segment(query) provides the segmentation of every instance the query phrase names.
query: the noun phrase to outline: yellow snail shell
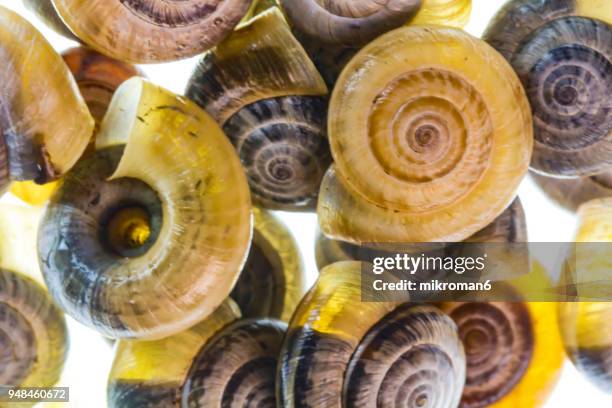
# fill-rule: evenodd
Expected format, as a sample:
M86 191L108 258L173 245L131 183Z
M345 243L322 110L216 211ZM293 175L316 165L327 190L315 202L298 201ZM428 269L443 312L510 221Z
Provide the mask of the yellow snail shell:
M254 207L253 211L254 215L254 228L250 251L244 267L236 284L230 296L239 306L243 317L247 318L262 317L270 317L288 321L291 317L305 290L305 271L297 243L288 228L273 213Z
M0 195L4 192L11 181L32 180L41 184L48 182L66 173L75 163L85 149L93 131L94 123L64 62L39 32L27 21L12 11L0 6L0 57L2 61L0 72L0 90L2 107L0 117Z
M98 150L84 159L67 175L47 206L38 237L38 252L46 282L55 300L71 316L108 337L153 339L167 336L185 329L206 317L229 295L244 263L251 235L251 207L245 176L232 146L213 119L191 102L139 78L132 78L118 88L96 138Z
M275 7L260 14L238 29L224 41L203 57L187 85L186 94L215 118L236 148L247 174L254 201L264 208L287 210L314 210L321 179L331 160L326 133L327 87L302 47L293 36L279 10Z
M167 2L163 0L52 0L58 14L71 31L82 41L99 52L119 60L137 63L146 63L171 61L193 56L213 47L229 34L249 10L250 0L192 0Z
M605 392L612 393L612 334L608 328L612 314L612 307L609 301L610 288L609 277L611 261L608 247L612 239L612 197L590 201L582 205L578 211L579 222L571 257L566 260L564 274L560 283L569 287L575 297L574 301L559 303L559 325L567 353L571 360L579 371L596 386Z
M463 240L492 222L511 202L518 186L527 171L532 148L532 121L528 103L519 81L507 62L487 44L457 29L425 26L401 28L380 37L361 50L343 71L332 96L329 114L329 139L335 166L327 172L322 183L318 206L319 222L324 235L350 242L446 242Z
M93 136L89 143L89 148L93 148L98 127L105 114L114 92L124 81L134 76L141 75L137 68L132 65L105 56L85 47L76 47L62 53L62 57L70 70L76 81L82 96L96 124ZM58 186L58 182L53 182L42 185L30 181L12 183L10 191L25 202L34 205L42 205L46 203Z
M279 403L284 407L360 407L387 406L452 408L457 406L465 378L465 357L454 325L450 319L433 306L402 304L382 298L380 302L361 302L360 261L334 263L323 269L317 282L304 298L291 321L281 354L279 373Z
M35 239L37 225L40 215L38 210L3 203L0 208L0 383L4 386L33 387L50 387L57 383L61 374L68 349L68 333L63 313L54 303L40 280L40 272L36 263Z
M468 23L472 9L472 0L423 0L422 5L414 18L408 21L409 25L433 24L440 25L458 27L463 27Z
M116 408L171 407L183 406L209 408L219 407L274 406L275 372L276 362L287 324L272 319L239 319L240 313L234 303L227 300L208 318L187 330L161 340L149 341L120 340L116 346L113 364L108 382L107 395L109 407Z

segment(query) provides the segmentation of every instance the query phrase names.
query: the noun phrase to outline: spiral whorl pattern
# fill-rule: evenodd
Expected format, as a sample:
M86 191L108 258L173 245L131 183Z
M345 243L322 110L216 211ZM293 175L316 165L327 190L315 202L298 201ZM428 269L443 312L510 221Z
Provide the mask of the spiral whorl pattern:
M507 207L527 170L532 147L532 125L528 102L518 79L507 62L486 44L460 30L447 27L415 26L402 28L381 36L362 49L347 65L334 89L329 109L329 140L336 171L329 170L323 181L318 206L321 228L328 237L351 242L446 242L463 240L491 222Z
M280 357L279 382L279 402L287 408L400 406L429 407L448 408L457 407L465 377L465 357L454 323L435 307L396 302L366 286L361 288L360 272L365 263L348 261L334 263L323 268L315 285L303 299L292 318ZM359 302L363 294L381 301Z
M172 0L168 1L150 0L119 0L122 5L135 15L144 21L158 26L167 27L181 27L190 26L196 24L200 21L210 17L222 3L222 0L209 0L204 7L201 0ZM214 24L219 25L223 21L219 21Z
M536 171L550 176L565 177L592 175L612 167L610 133L612 126L612 100L610 96L612 68L612 16L606 3L590 0L551 0L545 1L515 0L509 2L497 15L482 37L505 56L518 73L530 99L534 118L535 148L531 166Z
M492 136L491 120L481 95L466 81L452 72L438 69L414 70L391 81L377 96L371 112L370 126L368 130L370 146L379 164L387 174L398 182L411 185L412 194L403 204L403 208L426 211L445 206L463 196L475 186L488 163L491 152ZM437 200L433 202L425 198L435 190ZM451 184L447 182L446 177L454 177L458 182ZM366 191L366 185L360 185L360 191ZM383 192L376 192L380 197Z
M287 96L261 100L246 106L232 116L224 125L223 129L234 145L245 169L254 199L267 207L282 209L303 208L314 208L319 187L324 173L331 161L326 135L326 116L327 102L324 98L307 96Z
M66 0L52 0L55 7L62 20L79 39L103 54L125 61L146 63L176 60L198 54L214 46L227 37L249 10L250 0L94 0L90 1Z
M284 323L273 320L263 319L259 320L241 320L227 327L207 343L194 360L184 385L182 395L182 406L197 407L226 407L230 408L253 407L275 407L275 384L276 362L286 328Z
M347 407L374 407L372 406L421 408L446 407L456 407L460 399L465 373L463 347L457 338L456 327L450 319L433 307L403 305L384 318L362 339L349 364L345 379L344 400Z
M612 127L612 27L604 22L578 17L569 17L553 21L532 35L531 39L519 49L512 62L522 80L531 103L534 116L536 147L532 165L537 170L547 174L571 176L593 174L597 173L612 165L612 145L610 132Z
M356 46L364 44L385 32L401 26L415 14L421 4L421 0L283 0L279 1L291 24L299 31L322 42L347 46Z
M524 375L530 363L534 347L534 335L529 311L523 303L515 302L514 303L460 303L447 305L442 307L456 323L465 349L467 364L466 382L461 403L461 408L476 408L489 406L503 397L512 390Z
M25 275L0 268L0 384L7 386L49 386L54 384L59 378L67 351L67 329L63 314L53 303L41 285Z

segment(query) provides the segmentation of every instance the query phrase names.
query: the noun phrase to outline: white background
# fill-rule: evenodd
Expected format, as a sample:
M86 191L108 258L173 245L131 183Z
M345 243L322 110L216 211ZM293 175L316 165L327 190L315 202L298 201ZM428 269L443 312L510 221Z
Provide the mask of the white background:
M105 388L107 375L112 361L112 347L95 332L68 318L71 338L70 354L61 384L70 386L71 403L63 406L96 408L105 406ZM574 216L553 203L539 191L530 179L526 179L521 186L519 193L526 211L530 241L553 242L571 240L575 222ZM560 381L545 408L581 407L595 408L612 407L612 397L601 392L585 380L574 368L571 364L567 363L562 374ZM299 243L311 283L316 279L317 270L315 265L313 248L316 219L314 215L304 214L280 213L281 217L290 227ZM140 66L151 80L176 93L182 93L197 58L166 64ZM473 0L473 10L471 21L465 30L478 37L487 25L491 17L503 4L504 0ZM77 45L46 28L22 7L19 0L0 0L1 4L17 11L33 23L46 37L58 52Z

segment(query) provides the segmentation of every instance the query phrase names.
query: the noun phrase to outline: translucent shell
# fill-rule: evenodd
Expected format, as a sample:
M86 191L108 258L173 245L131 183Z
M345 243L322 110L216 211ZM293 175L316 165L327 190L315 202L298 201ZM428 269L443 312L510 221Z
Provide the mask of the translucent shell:
M484 39L501 52L512 64L524 85L533 110L535 137L535 147L531 166L535 171L551 176L571 177L597 174L612 167L612 117L610 113L612 85L609 77L612 66L612 8L608 3L596 0L570 1L530 1L521 0L510 2L500 11L484 34Z
M612 305L608 302L579 302L559 303L559 324L566 350L575 367L594 384L607 393L612 393L612 335L608 329L612 315ZM575 286L578 297L592 294L582 288L584 284L593 284L604 287L605 294L609 294L608 280L610 268L610 253L607 246L612 239L612 199L594 200L582 205L578 210L579 223L575 241L579 243L576 247L577 255L575 262L569 261L572 281L561 281Z
M415 17L409 20L408 24L413 25L428 24L432 24L457 27L464 27L469 21L472 9L472 0L423 0L422 5Z
M111 0L52 0L58 13L63 21L78 38L99 52L119 60L137 63L146 63L171 61L193 56L213 47L228 36L249 10L250 0L231 0L227 1L209 0L191 0L176 2L167 2L163 0L137 0L133 1Z
M278 0L291 25L297 30L309 37L321 42L352 47L366 44L381 34L401 26L415 14L421 5L421 0L394 0L381 2L374 0L329 1L317 0Z
M44 183L60 176L71 168L85 149L93 130L94 123L65 64L51 46L36 29L16 13L0 6L0 57L2 61L0 72L0 91L3 109L0 118L0 129L2 133L0 140L0 193L4 192L10 181L29 180Z
M126 80L134 76L142 75L133 65L110 58L84 47L76 47L62 53L62 57L68 66L77 83L80 92L98 128L110 103L114 91ZM46 203L58 186L58 182L54 182L40 185L30 181L12 183L11 192L27 203L34 205L41 205ZM92 149L97 128L89 144Z
M57 33L72 40L79 41L78 39L64 23L53 6L52 0L22 0L22 2L28 10L35 14L36 16L50 28Z
M261 13L262 13L268 9L277 5L276 0L253 0L250 7L248 12L244 19L244 20L248 20Z
M449 318L432 306L418 306L387 301L361 303L360 262L339 262L324 268L316 284L304 298L293 317L281 353L279 377L279 403L286 407L339 407L404 406L457 407L465 378L465 357L454 325Z
M0 362L0 383L4 386L39 387L53 386L59 379L68 350L68 333L63 313L54 303L44 287L39 281L40 274L35 259L35 236L39 213L35 209L13 206L4 204L0 206Z
M146 341L120 340L116 348L114 360L109 378L107 391L109 407L124 408L189 406L194 407L242 407L259 402L265 406L274 406L275 367L278 354L286 328L285 324L275 320L261 319L257 320L249 319L238 320L239 314L237 307L231 302L225 302L208 318L187 330L162 340Z
M551 302L451 302L440 305L442 309L457 323L460 337L465 347L467 366L466 381L459 407L466 408L489 407L502 408L534 408L543 406L557 381L564 361L564 356L560 336L555 326L556 316L556 304Z
M272 317L286 321L290 319L305 290L305 271L297 243L285 225L274 214L254 207L254 229L250 252L242 272L230 296L237 302L244 317Z
M66 177L47 207L39 233L38 248L45 279L54 298L71 316L108 337L159 338L181 331L206 317L229 295L244 263L251 235L250 199L244 174L232 146L212 119L191 102L138 78L131 78L117 90L97 136L98 152L84 159Z
M237 150L247 174L254 200L262 207L287 210L314 210L321 179L331 160L326 134L327 101L322 97L327 94L326 85L300 44L292 35L279 10L275 7L260 14L241 27L213 50L204 56L190 80L185 94L206 110L220 123Z
M572 178L556 178L540 175L534 172L531 176L538 186L552 199L560 205L571 211L576 211L580 205L594 199L608 197L612 197L612 170L592 176Z
M421 253L425 251L432 255L434 250L441 254L447 254L456 256L469 255L465 252L481 250L476 248L476 243L514 243L527 242L527 231L525 214L518 196L509 207L490 224L463 241L471 244L465 246L460 243L449 245L430 243L426 244L400 245L386 245L378 247L366 244L358 245L328 238L318 230L315 245L315 259L319 269L332 263L347 260L359 260L371 263L375 256L394 256L399 252L410 252ZM522 272L529 268L529 257L527 251L522 251L522 247L501 245L497 246L491 245L486 248L487 253L492 255L489 259L495 259L496 265L495 269L501 272L501 266L509 268L502 270L512 274L514 270ZM506 278L513 275L505 275Z
M351 242L410 242L457 241L467 238L494 220L512 201L519 183L526 174L532 149L532 124L528 103L518 78L504 59L485 43L457 29L425 26L401 28L378 38L360 51L344 70L334 90L329 110L329 138L336 169L329 170L322 183L318 207L319 222L324 233L330 237Z

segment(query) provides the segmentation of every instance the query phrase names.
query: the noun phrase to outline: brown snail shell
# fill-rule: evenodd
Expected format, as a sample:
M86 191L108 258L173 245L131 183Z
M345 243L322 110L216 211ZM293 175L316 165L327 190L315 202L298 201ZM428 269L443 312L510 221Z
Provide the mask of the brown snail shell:
M612 9L607 3L595 0L555 1L516 0L508 3L497 15L486 31L483 38L501 52L515 68L526 90L533 111L535 143L531 166L534 171L553 177L568 177L587 176L603 172L612 167L612 136L611 127L612 86L608 77L612 66Z
M289 230L281 220L270 212L256 207L253 209L254 219L254 228L250 251L244 267L236 284L230 296L239 306L243 317L247 318L264 317L270 317L286 321L290 319L305 290L305 270L297 243Z
M55 300L71 316L108 337L156 339L181 331L205 318L229 295L244 263L251 236L251 207L246 178L232 146L213 119L191 102L135 76L126 82L116 91L96 139L97 151L85 158L67 175L47 206L38 237L38 253L46 282Z
M347 46L359 46L367 43L381 34L401 26L413 16L421 5L421 0L394 0L382 2L369 0L343 1L297 0L279 0L280 4L291 25L307 36L323 43Z
M343 71L332 96L329 115L329 138L336 169L330 169L323 180L318 205L319 222L322 230L329 237L355 243L366 242L451 242L465 239L490 223L507 207L515 196L518 185L527 172L532 146L532 126L528 103L518 79L506 61L486 44L457 29L441 27L403 27L378 38L360 51Z
M326 133L327 89L323 80L299 43L293 36L278 9L274 7L260 14L238 29L224 41L203 57L188 84L186 94L215 118L236 148L246 172L254 201L264 208L287 210L314 210L321 179L331 160Z
M107 392L109 407L115 408L172 407L200 407L205 408L258 406L275 407L275 372L276 362L286 328L285 323L270 319L239 319L239 311L232 301L224 303L208 318L187 330L161 340L147 341L120 340L116 347L113 365L109 378Z
M550 198L563 207L573 212L577 210L580 205L594 199L608 197L612 196L612 169L603 173L591 176L572 178L556 178L545 176L532 172L531 177L535 182Z
M293 317L282 349L279 371L279 403L285 407L355 407L392 406L415 407L423 406L452 408L457 406L465 378L465 357L454 325L450 319L433 306L403 304L383 299L379 302L360 302L361 288L359 276L362 264L358 262L340 262L324 267L315 285L304 298Z
M0 6L0 53L2 60L0 75L0 91L2 108L0 118L0 194L4 192L11 181L31 180L43 184L57 178L67 172L82 154L91 136L94 123L77 89L73 79L61 58L39 32L29 23L17 14Z
M250 4L250 0L229 0L225 1L211 0L190 0L175 2L169 2L162 0L136 0L132 1L114 0L51 0L62 20L79 39L102 54L124 61L144 63L171 61L193 56L213 47L228 36L248 11Z
M449 302L441 305L441 309L448 314L457 324L460 337L465 347L467 367L465 387L459 408L493 407L497 408L530 407L534 408L543 406L557 381L563 364L564 357L558 332L555 330L556 304L551 302Z
M143 75L134 65L111 58L85 47L76 47L63 52L62 57L73 75L85 102L98 126L104 117L116 89L129 78Z

